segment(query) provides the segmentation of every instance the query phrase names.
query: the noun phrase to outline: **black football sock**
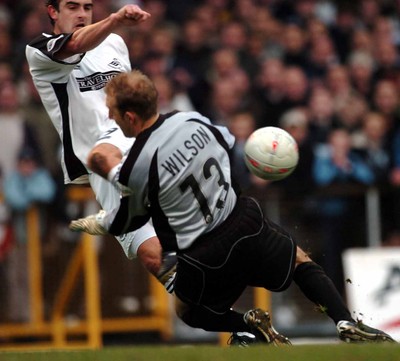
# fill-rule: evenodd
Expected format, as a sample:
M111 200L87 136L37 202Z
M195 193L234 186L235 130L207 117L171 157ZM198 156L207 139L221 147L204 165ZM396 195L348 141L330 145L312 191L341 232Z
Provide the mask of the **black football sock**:
M350 313L341 296L334 285L331 279L325 273L321 266L313 262L306 262L298 265L294 273L293 279L307 298L319 307L320 307L321 311L326 313L336 324L341 320L354 321Z
M245 322L243 318L243 314L230 310L222 314L217 314L210 311L202 307L193 307L189 310L181 317L183 321L191 327L205 329L203 330L214 332L251 332L250 328Z

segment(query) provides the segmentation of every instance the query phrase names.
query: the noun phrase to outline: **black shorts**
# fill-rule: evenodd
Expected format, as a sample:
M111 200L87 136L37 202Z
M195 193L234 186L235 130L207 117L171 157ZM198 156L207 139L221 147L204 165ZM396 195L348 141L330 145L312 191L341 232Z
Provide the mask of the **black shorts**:
M259 204L252 198L243 197L239 199L235 209L225 222L214 230L199 238L191 248L178 252L177 276L174 289L177 296L183 301L192 305L201 305L217 313L224 313L234 304L247 286L263 287L276 292L285 290L291 284L296 255L296 242L287 232L277 225L265 218Z

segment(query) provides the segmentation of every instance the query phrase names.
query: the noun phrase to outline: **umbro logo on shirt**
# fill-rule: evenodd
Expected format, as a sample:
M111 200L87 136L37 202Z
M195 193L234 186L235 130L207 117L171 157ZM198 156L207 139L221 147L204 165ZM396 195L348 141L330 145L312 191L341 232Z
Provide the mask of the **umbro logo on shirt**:
M47 51L50 52L53 50L58 40L64 37L64 35L62 34L57 37L52 39L50 39L47 43Z
M120 62L117 58L114 58L108 65L111 67L118 69L121 69L122 67L122 66Z

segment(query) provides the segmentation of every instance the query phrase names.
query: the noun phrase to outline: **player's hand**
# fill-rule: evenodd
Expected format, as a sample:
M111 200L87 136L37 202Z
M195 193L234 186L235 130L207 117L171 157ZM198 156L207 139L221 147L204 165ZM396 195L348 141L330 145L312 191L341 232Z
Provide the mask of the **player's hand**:
M104 235L108 233L104 228L101 223L106 214L106 213L103 209L96 214L87 216L87 217L74 220L70 221L69 229L76 232L85 232L92 235Z
M151 16L151 14L141 9L139 6L135 5L127 5L118 10L116 14L118 20L120 24L125 25L136 25L145 21Z

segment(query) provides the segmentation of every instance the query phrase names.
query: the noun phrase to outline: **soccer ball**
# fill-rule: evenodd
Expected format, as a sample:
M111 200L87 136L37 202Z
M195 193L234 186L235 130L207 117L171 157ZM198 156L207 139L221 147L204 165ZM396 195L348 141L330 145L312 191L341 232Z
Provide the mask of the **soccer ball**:
M297 144L293 137L287 132L280 128L270 126L257 129L251 134L247 140L244 147L245 159L246 164L251 173L263 179L274 181L284 179L292 173L298 164L299 157Z

